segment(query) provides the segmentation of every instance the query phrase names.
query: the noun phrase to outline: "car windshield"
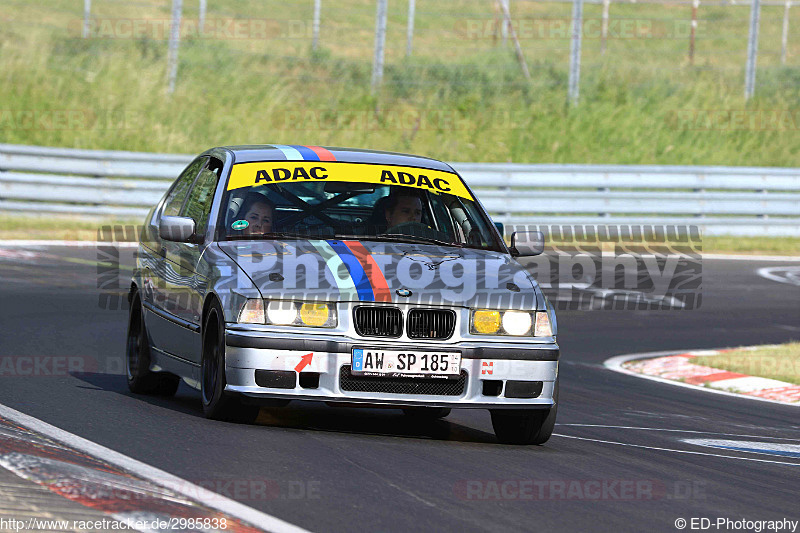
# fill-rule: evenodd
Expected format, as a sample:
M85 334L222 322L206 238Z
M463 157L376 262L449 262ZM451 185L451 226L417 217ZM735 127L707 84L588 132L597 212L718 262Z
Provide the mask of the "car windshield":
M318 239L343 238L395 242L424 243L502 251L501 242L494 232L489 219L456 174L427 169L352 163L262 162L233 165L226 189L220 221L220 234L225 239Z

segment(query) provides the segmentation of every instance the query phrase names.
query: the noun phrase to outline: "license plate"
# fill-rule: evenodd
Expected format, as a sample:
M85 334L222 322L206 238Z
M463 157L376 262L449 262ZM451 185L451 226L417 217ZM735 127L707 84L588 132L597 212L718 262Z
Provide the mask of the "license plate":
M437 352L359 348L354 348L352 352L352 360L351 371L352 375L395 377L455 377L460 376L461 352Z

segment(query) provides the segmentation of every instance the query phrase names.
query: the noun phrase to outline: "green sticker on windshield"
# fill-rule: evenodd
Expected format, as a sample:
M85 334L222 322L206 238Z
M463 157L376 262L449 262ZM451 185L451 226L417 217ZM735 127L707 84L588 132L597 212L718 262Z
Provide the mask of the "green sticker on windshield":
M234 230L242 230L246 229L249 225L249 222L245 220L237 220L231 224L231 228Z

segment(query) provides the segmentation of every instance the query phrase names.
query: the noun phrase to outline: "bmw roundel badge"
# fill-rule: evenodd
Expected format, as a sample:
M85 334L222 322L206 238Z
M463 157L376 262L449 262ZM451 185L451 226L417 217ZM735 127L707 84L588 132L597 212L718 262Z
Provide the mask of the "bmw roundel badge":
M401 288L396 290L396 294L402 297L408 297L412 295L412 292L407 289Z

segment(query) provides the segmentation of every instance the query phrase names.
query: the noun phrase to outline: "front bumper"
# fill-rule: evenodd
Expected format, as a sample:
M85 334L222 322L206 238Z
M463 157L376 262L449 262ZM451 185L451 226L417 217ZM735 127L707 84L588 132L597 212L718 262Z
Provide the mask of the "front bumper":
M357 339L338 334L300 336L281 333L254 332L226 329L226 391L254 398L313 400L331 402L359 403L373 405L478 408L547 408L553 405L553 391L558 369L559 346L555 343L487 342L462 341L445 345L434 342L403 342L374 339ZM353 347L366 347L392 349L412 349L418 351L459 350L462 354L462 373L465 373L463 390L458 393L439 394L433 393L369 392L357 390L343 390L341 377L351 363L351 352ZM256 370L295 372L299 364L303 373L318 374L318 380L311 380L315 387L309 389L307 380L295 380L295 388L273 388L259 386L256 382ZM541 391L536 397L526 398L505 397L509 381L520 382L541 382ZM308 353L313 353L310 364L301 363Z

